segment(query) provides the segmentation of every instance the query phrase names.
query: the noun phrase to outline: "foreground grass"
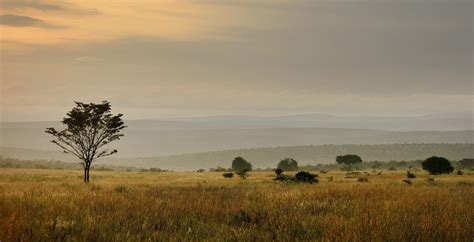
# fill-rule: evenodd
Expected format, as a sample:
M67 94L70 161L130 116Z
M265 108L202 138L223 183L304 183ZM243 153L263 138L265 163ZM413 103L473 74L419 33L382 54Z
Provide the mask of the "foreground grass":
M187 241L198 240L225 241L300 240L365 241L472 241L474 237L474 174L437 176L434 182L425 181L426 174L420 172L412 185L403 184L404 172L384 172L381 176L370 172L369 182L359 182L354 178L345 178L343 172L332 172L321 174L320 183L312 185L296 184L283 184L272 182L272 172L251 173L249 180L226 179L219 173L174 173L94 172L88 185L82 184L80 171L0 169L0 241L78 240L82 241L139 240Z

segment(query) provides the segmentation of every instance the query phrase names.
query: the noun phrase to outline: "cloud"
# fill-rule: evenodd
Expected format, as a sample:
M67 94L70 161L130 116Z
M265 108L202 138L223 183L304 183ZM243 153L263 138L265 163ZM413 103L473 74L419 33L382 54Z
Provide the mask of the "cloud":
M44 11L58 10L62 10L63 8L62 6L48 3L44 3L39 1L35 1L13 0L4 0L1 6L4 9L22 9L26 8L39 10Z
M3 25L15 27L30 27L49 28L64 28L64 26L47 23L39 19L27 16L22 15L8 14L2 14L4 15L0 15L0 25Z
M95 15L100 14L98 10L94 8L83 8L73 3L61 2L50 3L38 0L4 0L0 6L0 9L9 10L20 10L20 11L29 9L32 10L37 10L45 12L50 12L54 11L59 12L65 12L70 14L91 15Z
M80 56L82 57L78 57L73 60L79 61L86 62L96 62L103 61L104 59L92 56Z
M27 16L18 15L10 14L2 14L4 15L0 15L0 24L10 26L22 27L31 26L37 26L43 23L43 21L39 19L34 18Z

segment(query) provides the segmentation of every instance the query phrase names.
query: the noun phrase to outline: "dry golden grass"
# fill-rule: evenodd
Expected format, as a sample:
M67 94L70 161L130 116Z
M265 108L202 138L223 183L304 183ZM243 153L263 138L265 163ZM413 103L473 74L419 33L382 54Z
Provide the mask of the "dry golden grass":
M411 186L402 182L405 177L405 171L384 171L381 176L369 171L368 182L358 182L356 178L345 178L345 173L332 171L327 174L320 174L320 183L311 185L274 183L272 172L252 172L247 180L222 178L222 173L171 173L107 172L92 171L90 185L81 183L81 171L0 169L0 241L42 241L46 240L117 241L143 240L186 241L206 240L213 241L266 241L270 240L289 241L301 240L346 241L474 241L474 173L468 172L462 176L454 175L436 176L434 182L425 181L427 174L419 171Z

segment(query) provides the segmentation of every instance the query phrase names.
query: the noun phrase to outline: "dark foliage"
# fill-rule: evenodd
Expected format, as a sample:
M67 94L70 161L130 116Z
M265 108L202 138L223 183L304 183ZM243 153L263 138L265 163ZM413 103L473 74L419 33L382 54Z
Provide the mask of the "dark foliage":
M295 175L296 181L300 182L309 183L317 183L319 180L315 178L318 177L316 174L314 174L304 171L300 171Z
M231 172L226 172L228 173L223 173L223 177L227 178L231 178L235 175Z
M350 165L360 163L362 163L362 159L357 155L349 154L348 155L338 156L336 158L336 162L339 164L343 164Z
M454 167L451 164L447 158L434 156L429 158L422 162L422 168L427 171L431 174L435 175L442 174L448 174L454 171Z
M282 175L283 171L282 169L278 168L276 169L275 170L275 174L278 176Z
M252 170L252 166L250 162L241 157L236 157L232 162L232 169L236 172L250 171Z
M413 173L409 171L407 171L407 178L416 178L416 175Z

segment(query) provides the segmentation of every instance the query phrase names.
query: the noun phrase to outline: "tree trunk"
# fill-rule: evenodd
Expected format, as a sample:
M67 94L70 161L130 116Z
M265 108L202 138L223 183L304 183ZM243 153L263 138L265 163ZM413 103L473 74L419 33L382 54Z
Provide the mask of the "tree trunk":
M89 162L85 162L84 169L84 182L87 183L89 182L89 172L91 163Z
M87 184L89 182L89 178L90 164L87 169Z

